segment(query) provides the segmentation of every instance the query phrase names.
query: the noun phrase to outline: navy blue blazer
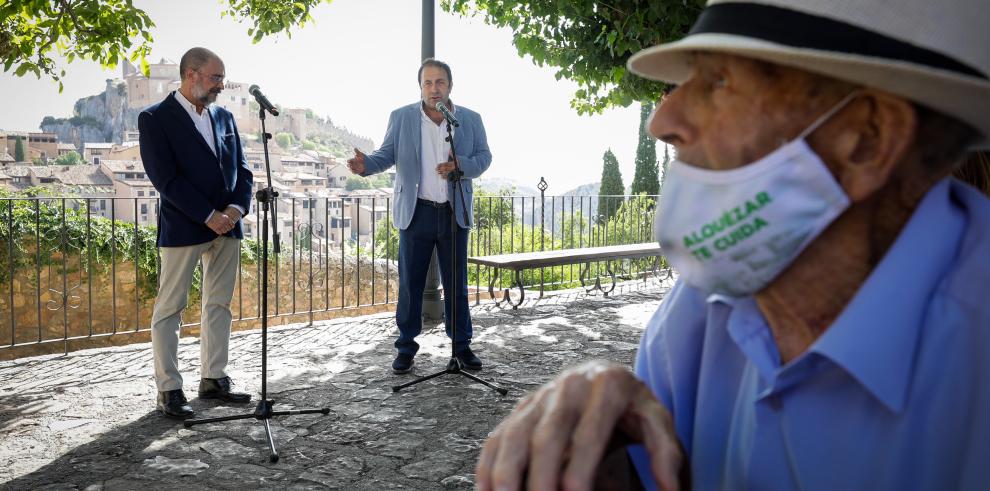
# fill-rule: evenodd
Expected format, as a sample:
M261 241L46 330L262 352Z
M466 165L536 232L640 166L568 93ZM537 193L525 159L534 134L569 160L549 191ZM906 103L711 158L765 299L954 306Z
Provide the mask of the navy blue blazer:
M212 211L222 211L234 203L249 212L252 193L253 175L244 158L238 132L232 114L224 109L211 104L206 108L210 113L217 151L215 155L195 126L189 115L177 100L173 91L161 102L145 109L139 114L140 152L147 175L162 199L158 217L158 246L173 247L195 245L214 240L218 236L205 223ZM226 235L240 239L244 237L240 220Z

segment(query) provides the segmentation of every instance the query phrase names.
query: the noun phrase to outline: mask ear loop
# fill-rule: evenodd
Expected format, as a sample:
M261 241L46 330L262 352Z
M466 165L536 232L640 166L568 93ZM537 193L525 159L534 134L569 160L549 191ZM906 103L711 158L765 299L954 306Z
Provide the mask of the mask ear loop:
M819 117L804 130L801 132L795 140L803 140L816 130L836 113L843 108L852 100L862 92L863 90L856 88L831 108Z

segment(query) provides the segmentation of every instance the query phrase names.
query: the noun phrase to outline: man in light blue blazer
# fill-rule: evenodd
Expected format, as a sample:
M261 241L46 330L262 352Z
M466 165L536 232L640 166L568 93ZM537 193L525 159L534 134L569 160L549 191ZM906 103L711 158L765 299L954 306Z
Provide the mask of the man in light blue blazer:
M454 341L454 351L463 368L481 370L482 362L470 349L472 333L467 290L467 240L473 214L472 180L488 170L492 158L481 117L475 111L451 104L452 74L448 64L428 58L420 66L418 77L422 100L395 110L391 113L383 143L379 149L367 155L355 149L355 156L347 162L352 173L366 176L381 172L394 165L397 169L394 191L393 220L399 231L399 297L395 319L400 333L395 345L398 352L392 366L394 373L409 373L419 346L414 339L422 330L422 297L432 253L436 246L444 289L446 332ZM457 318L456 335L452 336L450 318L453 305L451 255L457 253ZM446 141L448 124L441 112L435 108L439 101L449 108L460 124L454 128L454 148ZM463 174L460 185L463 190L463 200L455 192L454 182L447 180L448 173L455 169L454 154ZM451 238L451 205L457 222L456 239Z

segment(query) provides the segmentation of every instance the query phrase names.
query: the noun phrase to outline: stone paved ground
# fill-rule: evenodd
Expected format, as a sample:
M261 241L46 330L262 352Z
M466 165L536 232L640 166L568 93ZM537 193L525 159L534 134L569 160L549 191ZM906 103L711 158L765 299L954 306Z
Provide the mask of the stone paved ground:
M253 419L201 425L188 429L155 413L150 345L141 344L0 363L0 489L75 489L98 490L174 489L471 489L475 464L483 439L520 399L564 367L597 357L631 364L642 329L670 284L624 284L609 298L569 292L526 303L516 312L484 304L472 308L476 351L487 365L478 375L509 390L507 397L458 375L445 375L393 394L391 386L443 369L450 356L441 325L430 328L419 338L422 346L412 375L394 375L389 368L393 353L394 321L388 313L269 330L269 396L276 401L276 410L328 406L330 414L274 418L271 423L282 460L270 465L263 423ZM260 394L260 331L235 334L232 338L230 374L240 390ZM187 338L179 346L187 396L196 396L199 340ZM192 398L191 404L201 418L252 412L256 403L240 408Z

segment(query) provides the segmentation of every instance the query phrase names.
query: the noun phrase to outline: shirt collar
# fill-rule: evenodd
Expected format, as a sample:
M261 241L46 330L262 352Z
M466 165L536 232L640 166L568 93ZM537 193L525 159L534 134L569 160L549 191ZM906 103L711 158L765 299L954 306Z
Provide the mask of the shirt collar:
M892 411L899 412L905 404L921 329L932 294L947 269L954 260L966 223L963 213L952 205L950 197L950 179L944 179L929 190L893 245L837 319L809 350L829 359L846 371Z
M203 114L199 114L196 110L195 105L191 102L178 90L174 91L175 98L189 114L197 118L201 118L205 116L203 115L209 114L209 110L210 106L208 105L204 107Z

